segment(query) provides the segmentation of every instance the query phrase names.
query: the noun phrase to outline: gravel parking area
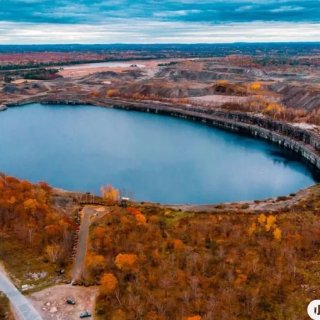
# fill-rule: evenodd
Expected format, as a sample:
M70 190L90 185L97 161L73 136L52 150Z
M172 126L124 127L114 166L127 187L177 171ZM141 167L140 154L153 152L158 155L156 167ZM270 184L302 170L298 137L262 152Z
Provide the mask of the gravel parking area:
M96 294L98 290L94 287L89 287L91 288L66 285L57 285L33 294L29 296L31 302L45 320L70 320L79 319L80 313L87 310L93 314ZM70 305L66 303L66 298L72 298L77 303L74 305ZM93 315L92 317L88 319L94 319Z

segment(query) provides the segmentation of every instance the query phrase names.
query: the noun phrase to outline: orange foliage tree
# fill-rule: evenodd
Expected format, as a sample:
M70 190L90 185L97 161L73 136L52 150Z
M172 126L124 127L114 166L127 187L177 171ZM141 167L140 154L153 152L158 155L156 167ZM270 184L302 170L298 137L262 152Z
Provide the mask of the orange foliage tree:
M101 255L96 255L90 254L92 255L87 255L85 263L86 269L86 273L91 277L97 280L100 277L104 270L106 266L106 259Z
M115 259L115 265L121 270L127 271L131 271L135 269L137 265L138 259L137 255L135 254L123 254L121 253L117 255Z
M256 91L257 91L261 89L261 83L257 82L252 82L254 83L251 83L249 87L250 87L251 90Z
M113 293L116 288L118 284L118 281L116 277L111 273L105 273L101 278L101 288L102 292L106 294L110 294Z
M74 228L69 218L64 214L60 212L53 206L51 197L52 193L51 188L45 183L32 184L27 181L17 179L0 173L0 230L9 236L14 236L14 238L33 248L35 253L43 253L47 255L50 262L55 263L67 258L69 250L73 247L70 235L71 230Z
M133 207L129 207L128 209L127 207L127 211L132 215L133 215L138 223L139 224L143 225L146 224L146 218L141 212L139 209Z
M306 301L309 293L301 286L301 282L312 286L314 279L314 264L309 264L310 260L317 262L320 258L320 223L318 217L320 198L320 187L315 186L306 199L294 203L292 210L286 207L281 211L280 203L275 205L275 212L248 214L248 210L242 211L241 206L232 208L232 213L226 208L213 209L213 213L197 214L187 211L182 213L176 210L150 204L126 208L115 206L101 219L92 225L89 247L90 254L96 254L105 256L106 266L103 273L112 273L118 281L116 288L113 293L106 296L101 286L97 301L97 309L102 319L117 319L119 307L123 310L127 319L163 320L168 319L192 320L209 319L278 319L278 315L285 315L288 319L305 316L305 305L289 303L293 301ZM141 213L146 217L148 222L143 227L137 224L136 216Z
M194 315L194 316L187 317L183 320L202 320L202 317L198 315Z
M107 92L107 97L112 98L112 97L116 97L120 95L120 93L118 89L108 89Z

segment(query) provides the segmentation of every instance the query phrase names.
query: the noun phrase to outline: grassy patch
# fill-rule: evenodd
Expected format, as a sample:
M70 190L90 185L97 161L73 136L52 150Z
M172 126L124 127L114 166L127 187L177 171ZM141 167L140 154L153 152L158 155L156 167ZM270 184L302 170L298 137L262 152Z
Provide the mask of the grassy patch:
M1 260L10 276L16 285L20 290L22 285L28 285L31 290L38 290L64 280L61 276L58 276L57 272L58 268L54 265L48 262L46 258L36 253L33 248L27 246L25 247L18 241L11 237L6 237L0 236L0 252Z
M3 295L0 291L0 320L13 320L14 318L11 312L10 308L9 301L5 295Z

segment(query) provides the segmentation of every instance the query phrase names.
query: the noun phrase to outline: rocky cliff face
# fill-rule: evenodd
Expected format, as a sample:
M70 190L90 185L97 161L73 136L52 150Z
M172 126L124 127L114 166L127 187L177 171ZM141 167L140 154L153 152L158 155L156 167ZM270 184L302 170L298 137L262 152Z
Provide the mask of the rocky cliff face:
M162 114L167 114L173 116L187 119L204 123L207 125L219 127L237 132L254 136L276 143L285 148L292 150L305 159L320 171L320 136L317 134L305 129L299 128L287 123L256 115L239 112L229 112L221 110L212 110L182 106L158 105L153 105L149 103L133 102L124 102L117 101L115 104L113 101L113 107L117 108Z
M295 152L305 159L316 168L320 171L320 136L317 134L306 129L300 128L284 122L274 120L263 116L240 112L232 112L219 109L209 109L183 105L174 105L166 103L155 103L148 101L136 101L104 98L99 100L91 100L85 97L60 97L56 95L51 97L47 96L39 97L32 101L28 100L14 103L16 105L34 102L40 102L46 104L89 104L120 109L154 113L157 114L164 114L200 122L208 125L222 128L240 133L247 134L270 141Z

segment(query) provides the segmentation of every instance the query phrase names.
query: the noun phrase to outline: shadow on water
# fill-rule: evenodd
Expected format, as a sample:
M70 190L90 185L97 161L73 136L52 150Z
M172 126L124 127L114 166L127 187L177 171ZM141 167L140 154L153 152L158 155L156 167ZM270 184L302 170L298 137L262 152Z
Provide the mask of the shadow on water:
M306 159L292 150L284 147L265 139L258 137L254 137L248 133L240 132L235 133L227 129L210 125L207 126L212 127L217 131L224 132L231 135L236 135L237 139L232 142L235 144L239 143L239 139L245 139L257 141L258 140L263 141L265 144L270 146L272 148L266 148L265 151L272 159L273 164L281 165L284 167L297 167L302 164L307 168L310 175L315 181L315 183L320 183L320 169L317 168ZM191 122L194 120L190 120Z
M289 149L282 148L281 150L271 149L267 150L267 153L272 157L273 161L275 164L279 164L285 166L285 167L299 165L302 161L304 164L308 169L312 177L317 183L320 182L320 170L319 170L313 165L303 157L299 155L295 152ZM274 145L273 143L269 142L267 143Z

